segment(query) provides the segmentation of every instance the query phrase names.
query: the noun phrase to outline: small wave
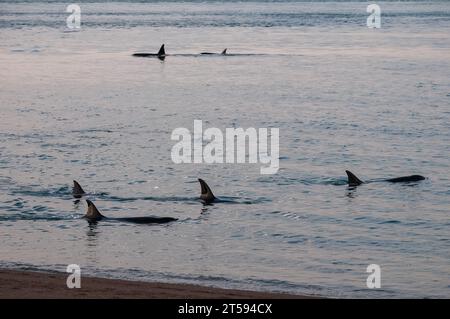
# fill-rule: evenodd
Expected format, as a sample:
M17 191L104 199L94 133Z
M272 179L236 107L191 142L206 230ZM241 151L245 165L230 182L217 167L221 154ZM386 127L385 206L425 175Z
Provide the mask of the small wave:
M73 133L113 133L114 131L110 129L94 128L90 128L86 129L74 130L70 131Z
M198 201L198 198L188 197L171 196L165 197L153 196L149 196L127 197L123 197L119 196L109 195L107 193L104 193L100 194L94 194L103 200L107 200L121 202L147 201L166 202L193 202Z
M294 185L298 184L303 185L331 185L336 186L347 185L348 183L347 178L327 178L319 177L299 178L279 176L275 177L261 177L256 181L263 183L268 183L272 184L273 183L280 186L289 185Z
M402 221L394 220L389 220L385 221L382 221L377 224L400 224L401 222Z
M69 187L67 186L63 186L58 188L52 189L48 189L44 190L42 189L38 189L38 190L27 187L23 187L11 190L10 192L12 195L23 196L44 197L65 197L69 195L71 195L71 191Z
M295 213L291 212L273 211L269 214L279 215L283 217L284 218L286 218L294 220L299 220L304 218L304 216L301 216Z
M54 221L73 220L79 218L72 215L59 215L49 214L37 215L32 213L26 212L21 212L23 213L11 214L1 214L0 217L0 222L5 221Z
M220 196L218 199L217 203L232 204L242 204L247 205L271 202L271 199L265 197L261 197L254 199L225 196Z

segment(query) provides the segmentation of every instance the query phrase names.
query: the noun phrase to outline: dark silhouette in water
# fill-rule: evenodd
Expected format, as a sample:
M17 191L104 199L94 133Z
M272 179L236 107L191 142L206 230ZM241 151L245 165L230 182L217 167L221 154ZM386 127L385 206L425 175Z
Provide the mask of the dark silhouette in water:
M205 52L199 53L202 55L227 55L227 50L226 48L219 54L219 53Z
M77 181L74 180L73 183L72 195L76 198L80 198L87 193L85 193L85 192Z
M400 183L413 182L420 181L425 179L426 178L420 175L411 175L409 176L405 176L382 180L384 181L394 183ZM346 171L348 178L348 184L351 186L357 186L363 184L364 182L362 181L351 172L347 170Z
M156 57L160 59L160 60L164 60L166 56L165 50L165 46L163 43L158 52L159 53L134 53L133 56L136 57Z
M201 193L200 198L203 202L208 204L213 202L217 199L213 194L210 188L204 180L200 179L198 179L199 182L201 186Z
M89 222L95 222L106 219L107 220L113 220L133 223L140 224L160 224L172 222L177 220L176 218L168 217L158 217L154 216L148 217L133 217L113 218L109 218L104 216L100 213L96 207L90 200L86 200L88 207L85 217Z

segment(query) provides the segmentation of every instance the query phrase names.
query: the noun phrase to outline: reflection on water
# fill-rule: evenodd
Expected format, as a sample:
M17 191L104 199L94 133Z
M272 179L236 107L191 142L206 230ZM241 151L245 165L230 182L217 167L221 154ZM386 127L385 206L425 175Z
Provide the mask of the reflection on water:
M88 224L88 228L86 232L86 244L87 242L86 249L86 260L91 264L98 264L98 259L97 250L99 249L98 244L100 231L97 229L97 225L98 226L96 222L90 222L86 224Z
M347 189L346 196L351 199L355 198L357 195L356 190L357 192L357 187L355 186L348 186Z
M76 199L72 202L74 203L74 208L75 210L79 210L80 206L81 199L80 201L80 199Z
M88 229L86 233L87 235L88 246L94 246L97 240L97 236L99 233L98 228L97 230L98 223L95 221L89 221L88 224Z

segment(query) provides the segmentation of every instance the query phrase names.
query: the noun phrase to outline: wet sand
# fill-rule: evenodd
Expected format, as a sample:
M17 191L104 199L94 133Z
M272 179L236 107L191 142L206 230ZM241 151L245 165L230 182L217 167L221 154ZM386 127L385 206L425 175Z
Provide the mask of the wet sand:
M52 273L16 270L0 270L0 299L31 299L35 298L52 299L60 298L69 299L87 299L108 298L137 299L210 299L214 298L233 299L294 299L312 298L307 296L295 295L278 293L225 289L186 284L154 283L100 278L81 276L81 288L77 289L69 289L66 285L66 280L69 274L67 273Z

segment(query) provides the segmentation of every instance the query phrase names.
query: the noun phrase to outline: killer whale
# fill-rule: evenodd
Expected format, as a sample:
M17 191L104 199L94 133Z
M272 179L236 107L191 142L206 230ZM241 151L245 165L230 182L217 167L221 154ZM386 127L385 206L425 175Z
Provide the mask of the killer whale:
M73 183L72 194L74 198L80 198L86 194L85 192L77 181L73 180Z
M199 178L198 180L200 184L201 188L201 193L200 198L204 203L208 204L213 202L217 200L217 198L215 197L207 183L202 179Z
M165 50L165 46L163 43L162 45L157 53L135 53L131 56L138 57L156 57L160 59L160 60L164 60L166 56Z
M408 175L410 176L405 176L394 178L386 179L382 180L382 181L394 183L403 183L420 181L425 179L426 178L420 175ZM348 178L348 185L351 186L357 186L366 183L361 180L354 174L346 169L346 173Z
M202 55L227 55L227 48L226 48L219 54L220 53L204 52L199 53Z
M87 213L82 217L86 219L90 222L96 222L102 220L109 220L120 221L138 224L160 224L172 222L178 220L178 219L170 217L159 217L155 216L145 217L128 217L114 218L106 217L99 212L99 211L92 201L86 200L88 206Z

